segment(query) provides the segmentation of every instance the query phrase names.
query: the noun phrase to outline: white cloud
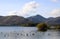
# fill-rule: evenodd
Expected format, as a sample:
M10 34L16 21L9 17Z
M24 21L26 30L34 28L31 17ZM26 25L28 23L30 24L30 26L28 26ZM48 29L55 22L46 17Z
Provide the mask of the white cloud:
M37 10L35 9L37 9L39 4L34 1L33 1L26 3L23 7L19 12L21 15L25 15L30 13L28 12L33 12Z
M22 7L23 8L18 11L15 11L9 12L9 15L17 15L15 14L22 16L24 16L30 13L31 12L35 12L37 9L39 5L39 4L34 1L32 1L27 3Z
M56 9L52 10L52 12L50 14L51 16L56 17L60 16L60 9Z
M9 11L8 15L17 15L17 11Z
M58 2L60 0L50 0L53 2Z

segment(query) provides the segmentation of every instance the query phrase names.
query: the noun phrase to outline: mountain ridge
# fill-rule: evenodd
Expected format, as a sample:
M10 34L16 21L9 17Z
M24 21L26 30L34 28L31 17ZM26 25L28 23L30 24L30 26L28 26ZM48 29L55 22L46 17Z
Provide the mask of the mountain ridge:
M15 16L0 16L0 25L5 26L15 26L24 25L22 26L27 25L30 23L45 23L52 26L55 25L60 25L60 17L52 18L53 17L49 18L44 18L43 16L39 15L32 16L27 18L21 17L23 16L19 16L13 15Z

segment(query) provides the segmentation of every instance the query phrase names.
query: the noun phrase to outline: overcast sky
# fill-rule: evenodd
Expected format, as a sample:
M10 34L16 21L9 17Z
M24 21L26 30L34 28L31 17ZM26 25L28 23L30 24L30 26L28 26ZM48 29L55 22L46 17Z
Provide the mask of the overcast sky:
M60 0L0 0L0 15L6 16L9 15L15 15L27 17L39 14L39 15L43 15L42 16L47 18L48 17L56 17L60 16Z

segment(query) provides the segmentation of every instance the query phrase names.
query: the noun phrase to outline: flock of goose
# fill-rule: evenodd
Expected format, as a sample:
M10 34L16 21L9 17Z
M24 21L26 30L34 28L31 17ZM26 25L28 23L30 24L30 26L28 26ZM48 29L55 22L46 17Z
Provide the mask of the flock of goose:
M23 32L25 31L14 32L16 31L12 32L0 32L0 39L2 38L6 38L10 39L8 38L13 39L25 37L30 37L38 35L36 33L38 32L30 31L32 32L27 31Z
M0 39L38 39L43 38L41 39L48 38L58 36L57 32L43 32L31 31L11 31L9 32L0 32ZM53 33L54 33L54 34L53 35ZM59 34L59 36L60 36L60 35ZM46 36L47 36L47 37L46 38Z

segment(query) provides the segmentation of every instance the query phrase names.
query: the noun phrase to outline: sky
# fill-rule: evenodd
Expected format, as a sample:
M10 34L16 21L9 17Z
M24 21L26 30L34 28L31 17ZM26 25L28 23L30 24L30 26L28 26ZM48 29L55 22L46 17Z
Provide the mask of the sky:
M37 15L40 15L47 18L50 17L59 17L60 15L60 0L0 0L0 14L1 16L5 16L16 15L26 17Z

